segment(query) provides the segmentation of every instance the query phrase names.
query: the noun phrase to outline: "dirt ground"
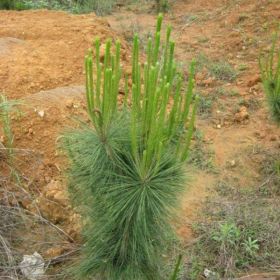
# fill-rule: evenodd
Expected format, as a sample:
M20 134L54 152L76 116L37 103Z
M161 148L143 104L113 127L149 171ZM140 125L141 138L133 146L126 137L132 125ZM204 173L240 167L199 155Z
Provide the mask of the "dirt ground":
M63 156L57 151L59 136L67 127L77 125L72 118L79 117L86 118L83 86L84 80L83 60L86 50L91 47L92 40L97 36L103 41L107 38L120 39L122 43L124 65L129 62L129 51L133 32L138 32L143 43L154 29L156 15L151 9L151 5L134 4L127 7L121 7L111 15L99 19L94 14L76 15L46 10L17 12L0 11L0 91L10 99L18 99L22 100L21 113L13 115L14 146L18 149L28 150L32 156L21 156L17 166L25 176L25 189L33 193L31 198L18 193L18 199L24 207L32 211L35 200L44 216L60 226L75 239L78 238L79 226L73 226L79 219L69 207L69 202L65 192ZM207 197L213 193L218 182L229 181L240 188L261 185L264 179L260 172L260 167L264 159L254 152L258 149L277 151L280 147L280 130L270 119L264 98L258 67L258 58L261 50L267 51L271 41L271 31L275 30L280 18L280 0L210 0L182 1L178 0L173 3L165 17L164 24L170 23L173 27L173 37L176 42L176 57L186 71L190 59L203 55L212 61L221 60L229 62L238 73L236 80L232 81L220 79L209 74L204 66L198 69L196 76L197 91L207 98L216 100L207 116L200 114L197 121L197 130L203 135L201 141L204 149L211 152L211 156L201 159L200 167L189 167L190 181L186 195L182 200L182 218L177 231L186 242L191 242L193 238L191 227L191 223L195 221L200 208ZM5 140L0 130L0 138Z

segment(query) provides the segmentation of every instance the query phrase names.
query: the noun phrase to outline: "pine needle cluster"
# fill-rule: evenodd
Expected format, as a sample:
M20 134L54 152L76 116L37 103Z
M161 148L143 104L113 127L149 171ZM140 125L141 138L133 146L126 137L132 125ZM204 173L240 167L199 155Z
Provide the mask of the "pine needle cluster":
M261 58L259 62L264 89L269 107L271 112L271 114L276 123L280 124L280 47L277 48L278 34L275 34L273 40L272 46L269 52L265 57Z
M194 126L197 103L197 98L193 95L194 81L194 61L190 67L187 87L184 86L183 76L178 71L174 57L175 44L171 39L171 27L167 28L163 45L161 38L162 14L158 18L155 36L148 40L145 64L140 63L139 37L135 34L133 44L131 88L128 77L124 77L120 61L121 53L121 44L117 40L113 46L111 39L107 41L104 59L100 57L100 40L96 39L94 46L85 57L87 109L93 128L86 124L79 130L73 131L65 135L63 143L70 159L69 176L69 189L74 202L84 217L84 239L83 258L75 271L78 278L83 279L88 276L95 276L101 279L120 280L150 280L161 279L160 272L162 254L173 231L170 223L178 206L179 198L185 187L184 163L187 158ZM118 102L121 78L125 80L125 93L122 102Z

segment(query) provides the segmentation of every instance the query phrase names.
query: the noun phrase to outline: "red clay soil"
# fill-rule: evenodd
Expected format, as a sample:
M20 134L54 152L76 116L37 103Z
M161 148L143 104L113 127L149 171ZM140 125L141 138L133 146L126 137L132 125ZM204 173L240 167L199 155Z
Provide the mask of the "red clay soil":
M107 22L97 17L93 14L85 15L73 15L63 12L47 11L43 10L41 11L28 11L16 12L0 11L0 91L12 98L20 98L42 90L52 89L58 87L76 84L80 85L84 83L83 62L84 56L88 48L90 48L94 38L99 37L102 41L108 38L117 39L119 36L111 30ZM1 55L1 48L9 48L5 55Z

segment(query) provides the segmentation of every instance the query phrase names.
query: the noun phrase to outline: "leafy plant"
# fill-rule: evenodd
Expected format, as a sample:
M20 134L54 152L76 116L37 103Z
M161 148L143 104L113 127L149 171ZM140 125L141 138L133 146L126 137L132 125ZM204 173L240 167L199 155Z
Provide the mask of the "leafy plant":
M200 53L197 58L198 64L198 68L201 70L205 67L211 75L217 79L224 81L233 81L235 80L237 76L237 72L227 61L221 60L213 60L209 58L204 54Z
M274 120L280 125L280 48L277 48L276 44L278 38L278 34L274 34L273 41L270 51L267 56L260 57L259 62L261 73L262 81L268 104L270 108L271 114Z
M250 237L248 237L248 239L244 241L243 246L244 244L245 250L250 256L256 256L256 254L259 249L259 247L258 240L254 240Z
M231 223L220 224L218 231L213 232L213 239L221 244L221 246L225 247L229 245L235 245L238 240L239 242L240 235L240 231L235 224Z
M121 55L121 45L118 40L113 47L111 39L107 41L104 59L101 63L100 50L100 39L95 40L94 51L90 49L85 59L86 77L86 95L88 112L93 128L85 124L77 131L71 131L65 135L63 143L71 162L69 173L69 188L74 203L80 210L83 215L85 224L84 231L85 243L83 252L84 256L79 266L75 271L80 279L93 274L109 280L119 279L160 279L160 268L163 249L167 247L173 232L170 222L178 205L178 199L184 188L185 177L183 165L188 156L194 125L198 96L193 105L194 71L194 61L190 68L187 87L184 91L182 75L178 73L174 55L175 44L171 39L171 27L167 28L164 47L161 47L161 36L162 14L158 18L155 37L148 39L147 60L143 65L140 60L139 39L136 34L133 41L132 78L123 77L120 59ZM119 98L120 80L125 79L125 94L120 102Z

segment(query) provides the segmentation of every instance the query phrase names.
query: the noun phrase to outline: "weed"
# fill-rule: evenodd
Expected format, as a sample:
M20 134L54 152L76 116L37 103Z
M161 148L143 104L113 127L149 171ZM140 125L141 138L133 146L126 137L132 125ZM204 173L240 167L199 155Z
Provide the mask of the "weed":
M210 116L211 116L213 105L214 99L215 101L215 96L206 96L200 95L200 99L198 107L198 114L206 118Z
M224 81L234 81L237 77L237 73L235 69L226 61L221 60L215 61L208 58L205 54L201 53L197 56L197 60L198 68L200 71L204 66L208 70L209 74L213 76L217 79Z
M217 79L225 81L233 81L235 80L237 76L237 72L234 69L228 62L224 61L218 61L216 62L211 63L208 65L208 69L211 75L215 77Z
M216 99L220 97L231 97L238 96L239 94L239 92L237 90L233 89L227 89L223 87L219 87L215 88L213 91L212 90L210 94L214 96L215 96Z

